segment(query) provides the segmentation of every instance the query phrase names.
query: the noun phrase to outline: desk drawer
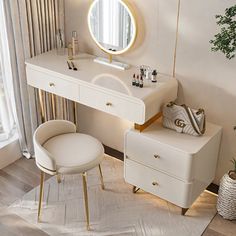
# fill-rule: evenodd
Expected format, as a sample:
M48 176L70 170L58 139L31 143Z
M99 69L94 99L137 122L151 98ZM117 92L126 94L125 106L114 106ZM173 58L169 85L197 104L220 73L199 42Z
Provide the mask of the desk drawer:
M86 105L105 112L123 118L127 119L136 123L142 123L143 121L144 107L141 103L139 104L122 98L115 95L98 90L97 89L84 86L80 86L80 102Z
M49 74L37 71L30 68L27 68L27 80L28 84L32 86L57 95L63 97L67 98L74 101L79 101L79 85L73 83L63 79L49 75Z
M147 167L126 158L125 163L125 181L146 191L160 197L177 205L181 207L188 208L191 204L191 196L193 184L181 181L160 172Z
M125 154L129 159L133 160L150 167L154 169L169 173L169 174L177 177L186 181L192 181L192 164L193 156L172 147L163 143L161 143L153 139L143 136L142 134L135 131L128 131L125 135Z

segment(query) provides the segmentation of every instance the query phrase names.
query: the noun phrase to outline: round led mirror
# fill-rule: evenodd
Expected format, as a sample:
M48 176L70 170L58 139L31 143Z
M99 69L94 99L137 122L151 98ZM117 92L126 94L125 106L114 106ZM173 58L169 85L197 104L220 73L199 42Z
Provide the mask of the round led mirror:
M136 24L135 19L129 7L121 0L94 0L89 10L88 17L88 24L91 35L96 44L104 51L110 54L121 54L127 51L133 44L135 40L136 36Z

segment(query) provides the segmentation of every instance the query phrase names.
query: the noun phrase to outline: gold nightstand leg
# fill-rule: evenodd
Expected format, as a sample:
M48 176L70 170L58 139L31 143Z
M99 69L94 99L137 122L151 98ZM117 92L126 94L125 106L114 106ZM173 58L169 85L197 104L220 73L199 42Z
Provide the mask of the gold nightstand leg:
M88 200L87 185L86 177L86 173L84 173L82 174L83 180L83 185L84 197L85 209L87 224L87 230L91 229L89 227L89 213Z
M59 185L61 182L61 175L59 174L57 174L57 181Z
M41 209L42 202L43 198L43 193L44 179L44 173L45 172L41 171L41 175L40 186L40 193L39 197L38 212L38 222L40 221Z
M101 166L99 163L99 169L101 182L101 186L104 191L105 187L103 177Z

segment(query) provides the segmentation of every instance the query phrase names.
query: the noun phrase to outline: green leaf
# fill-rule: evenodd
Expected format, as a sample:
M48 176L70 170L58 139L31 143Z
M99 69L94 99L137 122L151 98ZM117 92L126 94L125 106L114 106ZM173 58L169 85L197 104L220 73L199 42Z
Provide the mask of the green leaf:
M215 16L217 20L216 23L221 27L220 29L220 33L214 35L214 39L213 39L208 42L214 46L210 47L213 52L220 51L224 54L225 54L226 58L231 59L235 57L236 51L236 5L233 6L225 10L225 15L217 15Z

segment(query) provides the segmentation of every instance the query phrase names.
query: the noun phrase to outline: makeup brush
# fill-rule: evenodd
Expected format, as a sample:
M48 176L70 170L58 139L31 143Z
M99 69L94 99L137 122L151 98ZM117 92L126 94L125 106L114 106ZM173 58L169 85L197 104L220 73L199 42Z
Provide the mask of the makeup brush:
M71 62L71 63L73 70L77 71L77 69L72 61Z
M71 70L72 69L69 62L67 61L68 68Z

